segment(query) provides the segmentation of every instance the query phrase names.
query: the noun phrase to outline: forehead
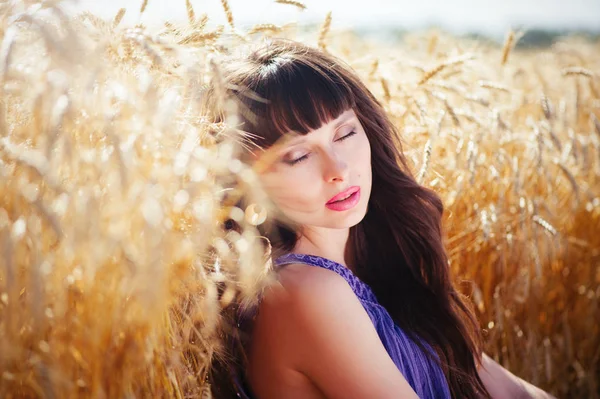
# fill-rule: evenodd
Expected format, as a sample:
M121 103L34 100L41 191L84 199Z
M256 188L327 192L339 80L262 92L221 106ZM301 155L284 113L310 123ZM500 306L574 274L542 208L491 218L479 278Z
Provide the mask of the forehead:
M293 144L304 141L307 135L309 135L314 132L321 130L327 131L336 129L345 123L353 120L356 116L355 111L351 108L341 113L337 118L336 118L329 121L317 129L309 131L306 135L293 135L287 140L288 144Z
M336 118L330 121L326 124L323 126L331 126L335 128L340 126L343 123L355 117L356 115L353 109L351 108L345 111Z

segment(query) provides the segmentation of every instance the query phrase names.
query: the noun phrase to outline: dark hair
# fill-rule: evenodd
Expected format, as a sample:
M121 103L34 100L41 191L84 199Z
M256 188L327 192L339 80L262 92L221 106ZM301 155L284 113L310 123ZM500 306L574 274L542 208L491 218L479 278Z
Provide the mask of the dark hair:
M442 232L443 202L434 191L419 184L413 175L402 152L402 142L398 130L390 120L381 104L361 81L351 67L331 54L289 39L269 39L245 53L229 57L220 69L221 89L213 87L206 93L207 105L214 121L223 121L223 109L215 102L217 89L236 102L246 139L264 148L269 147L289 131L305 134L336 118L347 109L352 108L364 128L371 146L372 189L367 212L362 221L351 228L346 252L358 277L372 288L378 300L388 311L396 323L414 338L420 337L435 349L453 398L471 398L490 397L476 370L476 362L480 364L482 353L482 337L476 317L467 299L457 291L452 282ZM286 224L274 221L263 227L262 233L271 240L274 255L293 249L298 237L293 228Z

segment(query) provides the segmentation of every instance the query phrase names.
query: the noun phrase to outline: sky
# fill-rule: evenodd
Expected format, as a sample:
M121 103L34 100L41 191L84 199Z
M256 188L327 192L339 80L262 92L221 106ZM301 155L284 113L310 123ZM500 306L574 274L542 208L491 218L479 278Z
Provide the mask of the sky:
M332 28L353 26L362 27L393 26L405 29L412 29L435 25L456 33L476 32L497 35L504 34L510 27L527 28L586 29L600 31L600 0L361 0L310 0L302 1L308 7L303 12L292 6L278 4L271 0L229 0L234 19L239 26L257 23L315 22L320 23L328 12L332 11ZM139 12L142 0L71 0L77 9L90 11L107 18L112 18L122 6L127 9L123 24L143 23L150 25L168 20L174 22L186 19L185 0L148 0L147 8L141 18ZM196 14L207 13L213 24L226 24L225 16L220 0L190 0Z

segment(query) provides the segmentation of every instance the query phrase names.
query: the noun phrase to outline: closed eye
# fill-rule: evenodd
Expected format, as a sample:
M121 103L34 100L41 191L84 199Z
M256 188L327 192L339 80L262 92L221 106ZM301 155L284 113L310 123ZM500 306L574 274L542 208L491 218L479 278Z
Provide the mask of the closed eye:
M294 160L286 160L285 162L290 165L294 165L307 159L309 154L308 153ZM351 132L335 141L339 142L345 140L354 135L358 132L355 131L351 131Z
M306 154L294 160L286 160L285 162L290 165L294 165L308 158L308 154Z
M342 137L335 141L342 141L356 134L356 131L352 131L346 135Z

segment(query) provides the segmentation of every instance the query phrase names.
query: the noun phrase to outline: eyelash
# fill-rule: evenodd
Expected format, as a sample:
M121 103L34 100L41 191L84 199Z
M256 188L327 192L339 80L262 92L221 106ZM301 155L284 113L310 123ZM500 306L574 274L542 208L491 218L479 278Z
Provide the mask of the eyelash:
M292 166L298 163L303 161L303 160L307 159L308 155L307 153L306 155L304 155L295 160L291 161L287 161L285 162ZM354 131L352 131L346 135L342 137L335 141L342 141L356 134L358 132Z

